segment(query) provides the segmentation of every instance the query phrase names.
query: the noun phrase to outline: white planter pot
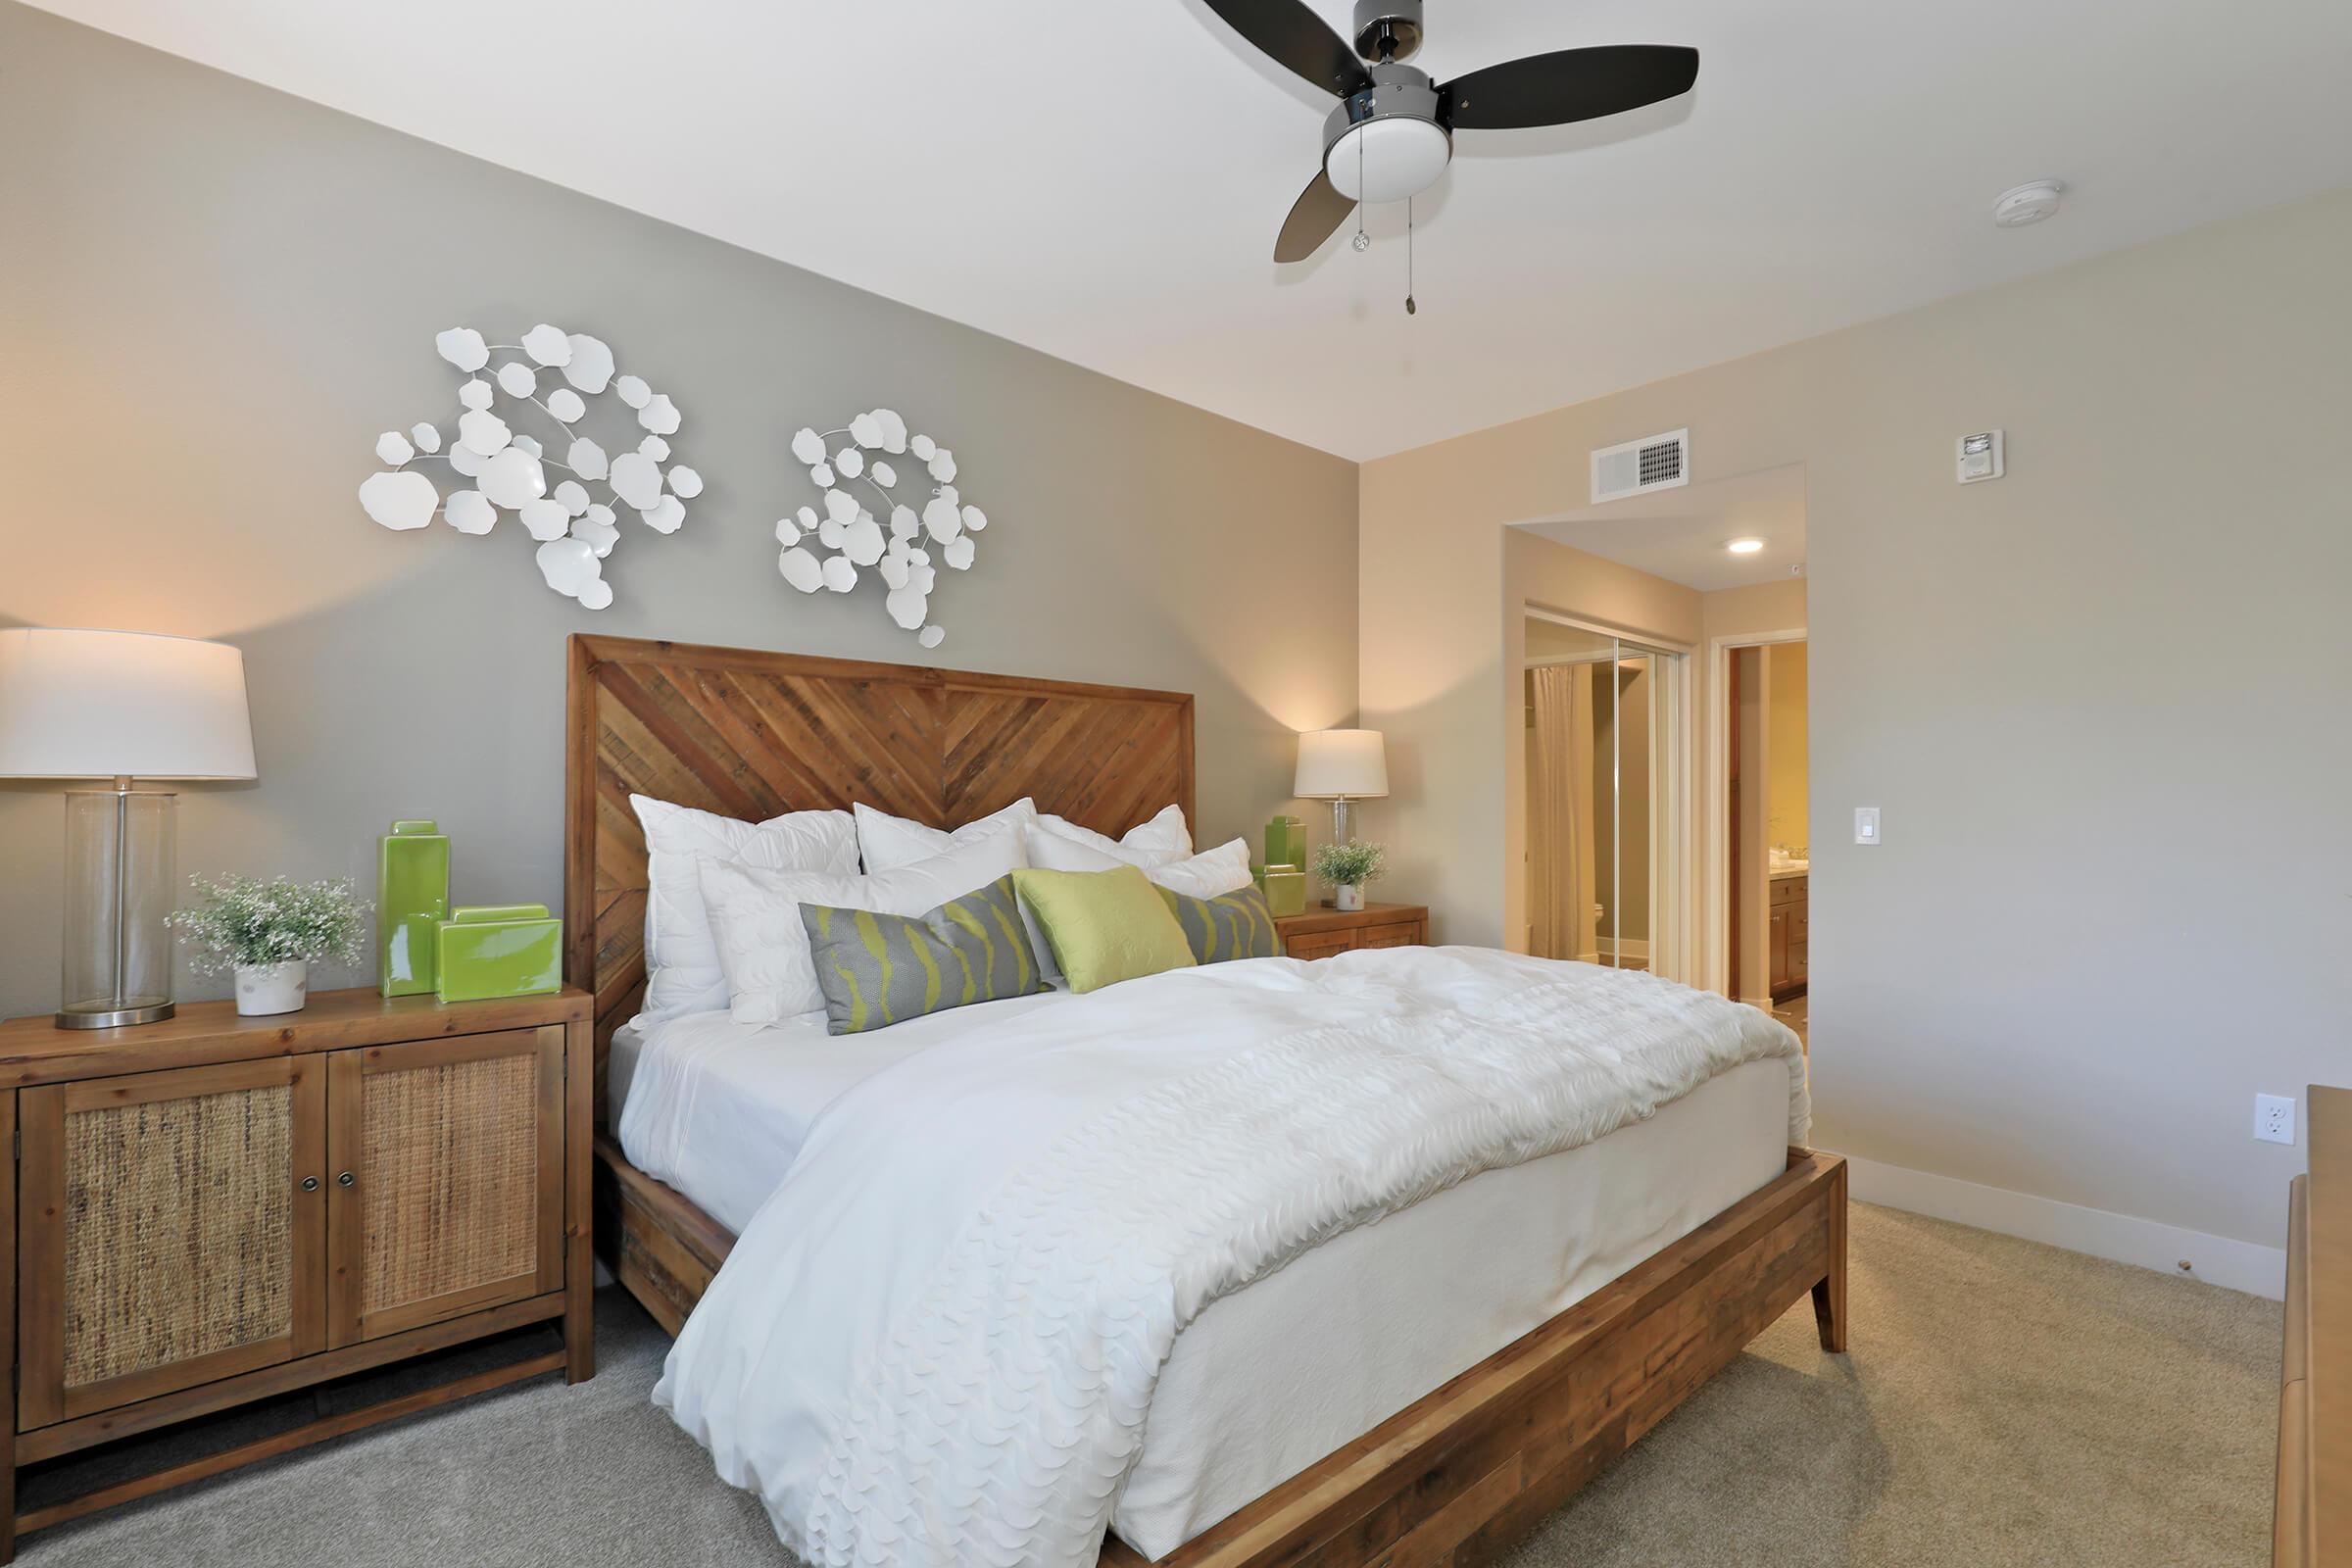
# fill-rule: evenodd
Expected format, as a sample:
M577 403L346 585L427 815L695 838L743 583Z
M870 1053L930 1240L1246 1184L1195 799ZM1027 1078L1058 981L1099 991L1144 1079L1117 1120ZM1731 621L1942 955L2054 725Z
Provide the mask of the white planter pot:
M1335 888L1335 907L1342 911L1360 911L1364 906L1364 895L1362 884L1338 884Z
M304 1008L307 999L307 960L289 960L271 965L238 965L235 969L235 989L236 1010L240 1015L257 1016L293 1012Z

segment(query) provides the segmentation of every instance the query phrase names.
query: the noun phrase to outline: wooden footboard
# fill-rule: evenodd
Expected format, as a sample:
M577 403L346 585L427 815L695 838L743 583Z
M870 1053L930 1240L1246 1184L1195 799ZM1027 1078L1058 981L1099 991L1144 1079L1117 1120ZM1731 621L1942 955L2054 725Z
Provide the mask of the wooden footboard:
M1471 1564L1492 1559L1591 1480L1799 1299L1813 1295L1824 1348L1842 1351L1844 1342L1846 1167L1839 1157L1791 1149L1788 1172L1657 1255L1163 1558L1159 1568L1352 1568L1358 1565ZM1103 1564L1140 1568L1147 1560L1113 1538L1102 1552Z
M1358 1565L1471 1564L1491 1559L1601 1471L1791 1306L1811 1294L1824 1348L1844 1350L1847 1176L1842 1158L1793 1148L1784 1175L1594 1294L1164 1557L1159 1568L1354 1568ZM674 1337L735 1240L681 1195L632 1167L609 1136L597 1139L599 1250L621 1282ZM1101 1557L1110 1568L1140 1568L1149 1560L1112 1538Z

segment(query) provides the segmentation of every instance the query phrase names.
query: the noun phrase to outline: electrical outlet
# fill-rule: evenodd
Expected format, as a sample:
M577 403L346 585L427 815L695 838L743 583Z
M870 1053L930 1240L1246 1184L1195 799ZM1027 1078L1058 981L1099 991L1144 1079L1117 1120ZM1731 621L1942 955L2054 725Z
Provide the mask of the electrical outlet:
M2292 1146L2296 1141L2296 1102L2292 1098L2265 1095L2256 1095L2254 1136L2258 1140Z

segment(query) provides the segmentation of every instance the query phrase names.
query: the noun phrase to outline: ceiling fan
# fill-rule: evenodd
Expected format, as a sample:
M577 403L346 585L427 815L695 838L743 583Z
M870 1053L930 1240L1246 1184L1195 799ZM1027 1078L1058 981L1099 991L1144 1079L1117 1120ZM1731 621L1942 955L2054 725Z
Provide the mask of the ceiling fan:
M1277 236L1276 262L1303 262L1340 226L1360 202L1402 201L1430 187L1448 166L1455 129L1513 129L1566 123L1622 113L1685 93L1695 80L1699 57L1694 49L1655 45L1623 45L1562 50L1491 66L1442 83L1404 62L1417 52L1423 37L1423 0L1356 0L1353 45L1338 36L1302 0L1204 0L1211 10L1274 61L1341 101L1325 122L1323 167L1295 204Z

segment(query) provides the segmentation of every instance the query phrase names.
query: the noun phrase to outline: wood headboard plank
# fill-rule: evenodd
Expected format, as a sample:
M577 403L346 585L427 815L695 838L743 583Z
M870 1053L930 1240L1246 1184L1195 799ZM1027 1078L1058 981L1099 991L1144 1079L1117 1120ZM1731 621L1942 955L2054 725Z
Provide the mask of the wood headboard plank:
M599 1081L611 1031L637 1009L645 977L646 850L629 797L631 792L753 821L792 810L845 808L858 802L936 826L952 826L1031 796L1042 809L1114 835L1172 803L1194 814L1193 697L1186 694L583 634L570 638L566 705L565 897L567 978L595 996Z

